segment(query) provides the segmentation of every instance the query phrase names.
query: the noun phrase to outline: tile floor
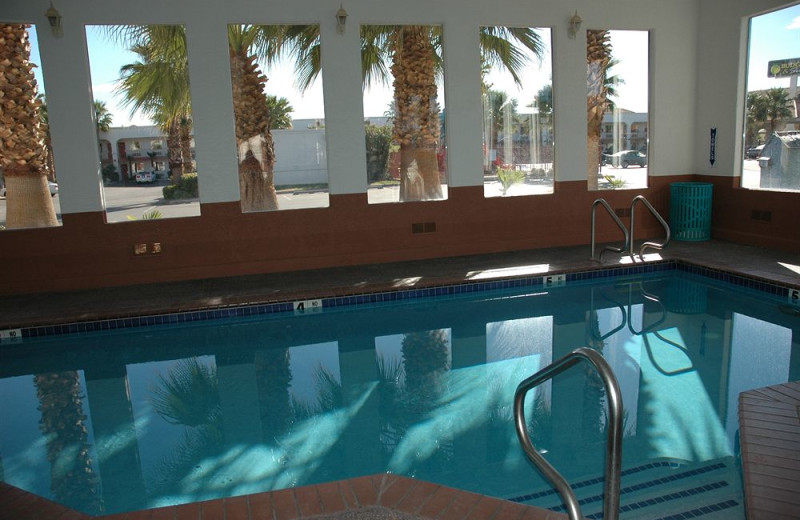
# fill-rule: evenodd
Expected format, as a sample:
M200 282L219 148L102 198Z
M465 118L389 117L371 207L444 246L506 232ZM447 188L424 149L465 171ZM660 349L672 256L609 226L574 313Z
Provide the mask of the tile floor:
M589 246L579 246L437 259L333 268L305 271L108 288L72 292L22 295L5 295L0 298L0 330L23 327L224 307L253 303L269 303L456 284L478 280L485 281L546 274L592 270L629 263L631 257L612 254L605 255L603 265L591 260ZM675 259L800 288L800 252L784 252L718 241L696 242L673 242L658 255L665 259Z
M0 300L0 329L164 313L256 303L266 303L463 283L477 279L482 281L537 274L585 271L624 264L631 259L623 255L608 254L603 265L591 260L589 248L584 246L385 264L345 267L308 271L111 288L61 293L3 296ZM410 479L388 475L378 475L333 483L111 516L112 520L173 519L259 519L290 520L315 516L321 520L425 519L454 520L554 519L565 517L559 514ZM695 243L673 242L659 254L661 258L679 260L800 289L800 252L784 252L717 241ZM0 519L76 520L88 517L0 482ZM800 443L793 444L800 453Z

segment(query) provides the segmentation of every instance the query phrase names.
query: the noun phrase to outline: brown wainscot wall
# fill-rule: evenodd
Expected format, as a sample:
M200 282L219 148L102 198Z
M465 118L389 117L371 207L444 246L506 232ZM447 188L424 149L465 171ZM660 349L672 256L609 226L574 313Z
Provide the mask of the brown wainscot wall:
M695 181L713 183L712 226L712 238L794 252L800 251L800 192L780 192L742 189L738 187L738 178L705 176L695 176Z
M714 183L712 234L713 238L786 249L800 249L800 194L755 192L732 187L732 178L685 176L651 177L649 189L599 192L587 192L585 182L557 182L553 195L521 197L483 198L483 187L450 188L448 201L369 205L366 194L331 195L329 208L242 214L238 202L202 204L200 217L105 224L104 212L63 215L63 226L55 228L0 232L0 294L43 292L310 269L585 244L589 255L591 204L599 196L624 213L635 196L643 193L663 216L668 217L670 182L701 181ZM658 222L642 207L637 213L636 240L664 236ZM606 213L598 211L598 242L622 242L621 234ZM161 244L161 254L134 255L134 244ZM415 223L428 232L414 233ZM765 211L771 212L769 221L764 221Z

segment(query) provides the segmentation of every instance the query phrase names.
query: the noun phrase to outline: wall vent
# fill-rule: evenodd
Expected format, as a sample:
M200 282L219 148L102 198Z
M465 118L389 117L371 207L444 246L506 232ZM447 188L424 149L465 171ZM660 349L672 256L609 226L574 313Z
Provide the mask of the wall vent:
M630 207L624 207L622 208L615 208L614 212L615 212L616 216L620 217L621 218L625 218L630 217L631 212Z
M428 233L432 233L436 231L436 222L424 222L422 223L412 223L411 228L413 234Z
M751 215L751 219L762 222L771 222L772 215L771 211L767 210L759 210L753 209Z

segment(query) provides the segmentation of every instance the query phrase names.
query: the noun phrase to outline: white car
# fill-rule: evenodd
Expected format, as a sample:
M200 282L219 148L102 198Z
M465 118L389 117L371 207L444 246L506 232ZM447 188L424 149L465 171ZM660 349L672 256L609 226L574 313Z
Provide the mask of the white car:
M147 183L151 183L155 182L156 178L154 172L150 171L144 171L136 173L135 180L136 184Z
M48 186L51 197L55 197L58 193L59 189L58 184L50 181L48 181ZM0 188L0 197L6 197L7 191L5 186Z

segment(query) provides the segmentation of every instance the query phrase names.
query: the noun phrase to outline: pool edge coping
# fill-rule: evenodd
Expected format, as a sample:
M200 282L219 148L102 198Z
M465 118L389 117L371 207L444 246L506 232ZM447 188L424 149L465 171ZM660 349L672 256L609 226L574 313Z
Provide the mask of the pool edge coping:
M544 278L565 275L564 283L570 283L661 272L681 271L736 285L787 299L792 285L759 276L706 266L682 259L672 258L626 265L600 266L594 269L563 269L541 274L499 277L485 281L459 279L455 281L432 280L414 287L396 286L381 289L377 284L361 291L330 290L328 295L308 296L301 294L287 295L283 298L259 301L228 303L212 306L200 304L184 308L133 314L128 313L87 316L83 319L67 319L64 323L42 324L33 323L0 328L0 347L16 343L15 338L20 340L78 333L107 331L150 326L176 324L282 313L295 312L298 303L317 302L323 309L377 303L402 301L435 296L451 296L495 290L529 287L546 287Z

